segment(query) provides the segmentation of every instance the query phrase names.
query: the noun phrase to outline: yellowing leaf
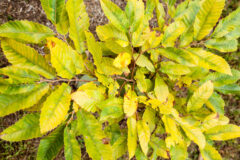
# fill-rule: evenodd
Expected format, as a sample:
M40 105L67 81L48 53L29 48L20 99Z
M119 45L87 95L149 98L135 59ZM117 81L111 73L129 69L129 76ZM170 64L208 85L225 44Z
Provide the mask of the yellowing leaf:
M171 160L186 160L188 156L187 147L187 146L179 144L176 145L171 147L170 150Z
M162 3L159 2L159 0L154 0L155 2L156 10L156 14L158 22L158 26L160 29L161 31L163 27L165 22L164 17L165 19L165 11Z
M134 77L134 79L136 79L138 89L142 92L146 92L151 88L152 84L151 80L150 79L146 79L145 74L149 73L148 72L145 68L139 68L141 69L137 69L136 74Z
M55 92L54 90L44 103L42 108L41 110L40 121L41 133L44 133L51 130L55 128L64 121L68 112L70 106L70 102L71 98L70 95L71 89L67 84L64 83L55 90Z
M208 48L215 49L221 52L233 52L237 50L238 48L238 43L237 39L228 40L226 39L211 39L205 42L205 46Z
M199 109L203 106L203 104L207 102L208 98L209 99L213 92L213 83L211 81L207 81L207 82L200 86L194 93L188 102L187 107L188 112L195 111Z
M137 125L136 118L135 116L131 116L133 117L129 117L127 120L128 134L127 144L128 144L129 159L131 159L135 154L137 146Z
M48 19L54 24L55 24L58 31L58 32L62 34L66 34L68 31L69 24L68 19L68 17L65 6L65 0L39 0L41 1L41 5L44 10L46 14Z
M80 74L83 70L83 61L82 56L78 54L78 53L65 43L57 38L51 37L52 38L48 38L48 46L50 50L51 54L51 62L53 66L56 70L59 76L70 79L76 75L76 74Z
M94 160L111 160L113 159L113 155L111 146L109 144L105 144L103 143L103 139L107 138L102 130L102 125L96 120L94 116L89 113L84 111L85 110L81 110L77 112L78 124L78 128L80 132L83 136L86 148L86 150L90 157L91 158Z
M122 136L118 138L116 142L112 145L113 151L114 159L118 159L124 155L126 153L127 149L127 138L126 136Z
M28 42L33 43L39 43L48 37L50 37L54 35L53 31L47 27L43 25L34 22L26 21L10 21L0 26L0 37L5 37L14 39Z
M129 89L125 95L124 96L124 101L123 105L124 109L124 113L125 113L127 117L130 117L136 112L138 104L137 97L136 93L130 89Z
M7 94L0 94L0 117L13 113L22 109L25 109L30 107L34 105L47 93L49 89L49 85L46 83L41 83L37 85L34 88L28 92L19 94L14 94L10 95L6 93Z
M164 102L165 102L169 94L169 92L168 87L164 81L159 75L158 73L156 76L155 83L155 85L154 92L158 100L163 103Z
M115 4L109 0L100 0L102 9L106 16L113 25L120 30L124 32L126 32L128 28L129 24L128 20L124 11L123 11Z
M113 62L113 65L118 68L124 68L128 66L131 62L131 55L129 53L125 52L124 53L120 53L115 59Z
M236 138L240 137L240 127L236 125L230 124L226 125L219 125L210 129L205 132L205 135L211 139L212 140L222 141Z
M104 93L105 91L101 89L102 88L96 86L96 84L92 83L87 83L79 87L78 91L74 92L71 96L74 101L81 107L85 110L89 112L95 112L96 110L96 105L103 100L104 100Z
M155 116L156 112L151 108L149 107L148 106L144 112L142 119L142 121L149 125L150 131L150 132L154 131L156 124L155 125L156 121L155 118L156 118Z
M165 141L157 137L151 136L151 139L149 143L152 148L153 148L156 153L156 155L167 159L168 158L167 149L165 142Z
M74 131L68 128L70 127L66 126L64 130L64 151L65 159L68 160L81 160L81 149L80 145L79 145L74 133Z
M145 121L139 120L141 121L137 121L137 130L138 136L140 143L141 148L145 155L147 155L148 149L148 142L149 144L151 134L149 126Z
M9 127L2 132L0 133L0 137L1 139L13 142L16 141L20 141L34 138L41 137L39 122L39 117L40 117L38 113L33 113L25 116L18 121L13 125Z
M85 40L85 36L84 32L88 30L89 24L89 18L87 13L85 7L83 0L68 0L66 6L67 14L68 12L70 26L69 31L69 35L72 40L73 40L75 48L79 53L83 53L85 50L85 46L84 42Z
M207 107L208 107L215 112L221 115L224 115L224 108L225 104L224 101L220 95L219 95L215 92L214 92L211 97L210 97L206 103Z
M146 56L138 54L134 54L133 56L135 60L137 65L141 67L146 67L149 71L154 72L155 72L155 69L152 63Z
M53 79L55 76L55 72L54 68L52 68L42 56L38 54L39 53L32 48L26 45L21 43L14 40L8 39L4 39L2 40L1 41L1 46L3 50L5 55L9 62L13 64L14 66L28 69L41 75L47 78Z
M216 149L209 144L207 143L205 147L202 149L200 149L201 154L204 159L205 160L222 160L221 156Z
M215 70L219 72L227 74L232 75L230 67L226 61L221 57L210 52L204 50L200 48L191 48L188 50L192 53L192 57L194 60L196 65L197 65L204 68L209 69Z
M164 33L162 41L162 45L165 47L174 47L175 43L175 42L180 35L184 32L186 28L184 24L180 21L175 21L177 22L174 22L168 26L168 27Z
M214 26L217 22L221 14L225 4L225 0L205 0L201 1L201 6L199 11L196 17L194 25L194 38L198 40L202 40L204 37L208 35Z
M161 66L160 70L164 73L172 75L185 75L191 72L191 71L187 66L179 64L174 63L174 62L169 61L167 62L161 62Z

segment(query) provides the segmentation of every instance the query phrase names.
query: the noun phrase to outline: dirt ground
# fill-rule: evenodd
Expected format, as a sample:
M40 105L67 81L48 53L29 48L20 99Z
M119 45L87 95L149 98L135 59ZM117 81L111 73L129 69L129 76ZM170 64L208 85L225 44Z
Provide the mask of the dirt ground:
M47 20L44 12L40 4L40 0L0 0L0 25L8 21L13 20L28 20L40 23L52 28L54 27L49 20ZM35 159L36 154L39 142L39 139L35 139L27 141L13 143L7 142L0 140L0 160L22 160ZM102 25L108 22L101 9L100 5L99 0L84 0L90 19L90 31L94 33L97 25ZM237 140L233 140L222 142L217 142L216 146L223 157L227 160L240 160L240 139L235 139ZM231 123L238 125L240 125L240 97L229 95L224 97L226 104L225 111L228 118L229 116ZM19 111L19 112L12 114L0 119L0 132L4 129L13 124L18 120L24 115L24 111ZM224 11L224 15L235 9L240 4L239 0L227 0L227 6ZM232 55L225 57L233 67L239 69L239 54L235 55L234 53L235 59ZM192 144L189 148L189 158L196 160L199 154L196 145ZM2 53L0 48L0 68L9 64ZM127 3L123 0L111 0L115 3L123 9ZM62 150L56 159L59 160L64 159L63 152ZM153 20L151 24L154 25L156 21ZM40 53L42 48L37 48Z

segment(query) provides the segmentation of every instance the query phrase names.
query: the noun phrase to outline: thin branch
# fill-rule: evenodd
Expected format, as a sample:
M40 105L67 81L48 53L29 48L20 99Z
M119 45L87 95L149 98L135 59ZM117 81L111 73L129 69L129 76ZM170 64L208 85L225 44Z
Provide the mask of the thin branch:
M57 79L53 80L49 79L40 79L42 80L38 81L38 83L49 82L49 83L64 82L93 82L97 80L95 80L91 81L79 79L69 79L71 80L67 79Z

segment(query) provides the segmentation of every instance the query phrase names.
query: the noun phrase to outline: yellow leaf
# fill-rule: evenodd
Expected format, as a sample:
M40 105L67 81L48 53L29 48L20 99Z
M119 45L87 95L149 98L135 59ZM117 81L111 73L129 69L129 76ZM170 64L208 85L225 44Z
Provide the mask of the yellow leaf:
M124 108L124 112L128 118L129 117L130 117L136 112L138 104L137 97L136 93L130 89L129 89L125 95L124 96L124 102L123 106Z
M40 125L41 133L44 133L53 129L57 127L61 122L65 120L67 114L70 107L71 95L70 97L71 87L64 83L53 92L51 94L44 103L42 108L41 110L40 121Z
M138 136L140 143L141 148L145 155L147 155L148 149L148 142L149 144L151 134L149 126L145 121L139 120L141 121L137 121L137 130Z
M159 75L158 73L155 80L155 86L154 91L156 96L159 101L163 103L164 102L165 102L169 94L169 92L168 87L164 81Z
M127 120L128 132L128 143L127 141L128 146L129 158L130 160L135 154L137 146L137 129L136 116L131 116L133 117L129 117Z
M207 102L207 101L211 96L213 92L214 87L212 82L211 81L207 81L196 90L193 95L188 102L187 107L188 112L195 111L199 109L203 106L203 104Z
M131 62L131 55L129 53L125 52L124 53L120 53L115 59L113 62L113 65L118 68L124 68L128 66Z
M204 159L205 160L222 160L221 156L218 152L214 147L207 143L206 142L206 146L202 149L200 149L201 154Z

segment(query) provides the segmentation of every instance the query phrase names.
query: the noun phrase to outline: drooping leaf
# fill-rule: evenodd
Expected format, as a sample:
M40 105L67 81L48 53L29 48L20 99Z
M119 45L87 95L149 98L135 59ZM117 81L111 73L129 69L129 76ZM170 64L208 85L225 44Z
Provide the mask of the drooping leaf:
M200 149L201 154L204 159L205 160L222 160L221 156L218 152L214 147L207 143L206 142L206 146L202 149Z
M30 107L37 103L42 97L44 95L48 92L49 88L49 85L46 83L41 83L37 85L29 92L14 95L13 93L12 95L6 94L1 94L0 97L0 117L13 113L22 109L25 109Z
M81 160L81 152L80 145L79 145L74 133L74 131L67 126L66 126L64 130L64 151L65 159L68 160Z
M85 46L84 42L85 40L85 36L84 32L88 30L89 24L89 19L83 0L68 0L66 4L66 8L69 18L70 27L69 30L69 35L72 40L73 40L75 48L79 53L83 53L85 50Z
M145 121L141 120L140 120L138 121L137 122L137 130L138 136L140 143L141 148L145 155L147 155L148 149L148 142L149 144L151 134L149 126Z
M81 107L85 110L89 112L95 112L96 110L96 105L102 101L104 100L104 96L105 90L97 86L96 84L92 83L86 83L78 88L78 90L71 95L72 99Z
M199 66L207 69L211 69L219 72L227 74L232 75L230 67L227 62L223 58L208 51L204 50L200 48L192 48L188 49L192 54L192 58L194 59L195 63L195 64Z
M130 117L127 120L128 133L128 137L127 141L128 147L129 159L131 159L135 154L137 147L137 126L136 117L134 116Z
M36 51L32 48L26 45L21 43L14 40L8 39L3 39L5 40L1 40L1 46L7 59L11 63L15 66L28 69L41 75L47 78L53 79L55 76L55 71L47 62L41 55L39 55L37 51Z
M71 89L66 83L62 83L61 86L60 86L53 92L51 94L46 100L44 103L42 108L41 111L40 121L41 133L44 133L53 129L63 122L63 121L66 117L68 110L69 110L71 97L70 95Z
M113 155L111 146L108 144L104 144L102 140L106 138L107 138L103 131L102 132L102 127L100 123L96 120L94 116L89 113L85 112L84 110L80 110L77 114L78 122L78 127L80 131L80 132L83 136L87 152L92 159L95 160L100 160L102 159L111 160L113 159Z
M169 94L169 92L168 87L164 81L159 75L158 73L156 76L155 83L155 85L154 92L158 100L163 103L164 102L165 102Z
M213 83L210 81L208 81L202 85L194 92L192 96L188 102L187 107L188 112L195 111L199 109L203 106L203 104L207 102L207 101L211 96L213 92Z
M124 11L123 11L115 4L109 0L100 0L102 9L106 16L113 25L120 30L124 32L126 32L128 28L129 24L129 22L126 15Z
M215 49L221 52L233 52L237 50L238 48L238 43L237 39L228 40L224 39L211 39L205 42L205 46L208 48Z
M230 32L236 30L234 29L239 29L240 25L240 8L237 9L233 12L228 15L228 16L221 20L214 31L212 35L215 38L220 38L226 35Z
M155 72L155 69L152 63L146 56L138 54L134 54L133 56L135 60L137 65L141 67L146 67L149 71L154 72Z
M83 60L82 56L78 54L78 53L65 43L57 38L51 37L52 38L48 38L48 46L50 50L51 56L51 62L53 66L56 70L59 76L70 79L76 75L82 73L83 69Z
M39 0L41 1L41 5L46 14L48 19L55 25L56 25L57 31L62 34L66 34L68 31L69 24L68 19L68 17L65 6L65 0Z
M205 0L201 1L201 6L199 11L196 17L194 24L194 38L197 40L201 40L210 33L210 32L214 26L217 22L221 14L225 4L225 0Z
M221 125L214 127L210 129L205 132L205 135L212 140L222 141L236 138L240 137L240 127L236 125L230 124L226 125Z
M10 21L0 26L0 37L5 37L28 42L33 43L39 43L48 37L53 36L54 34L52 30L45 26L38 23L33 22L29 21Z
M131 117L136 111L138 106L137 96L135 92L133 90L129 89L125 95L124 97L124 101L123 105L124 109L124 113L125 113L127 117Z
M37 158L35 159L40 160L53 160L56 156L63 146L64 144L63 139L64 129L64 125L60 126L55 130L47 136L42 139L41 140L38 149Z
M41 137L39 122L39 113L33 113L25 116L18 121L13 125L9 127L2 132L0 133L0 137L1 139L13 142L16 141L20 141L34 138Z

